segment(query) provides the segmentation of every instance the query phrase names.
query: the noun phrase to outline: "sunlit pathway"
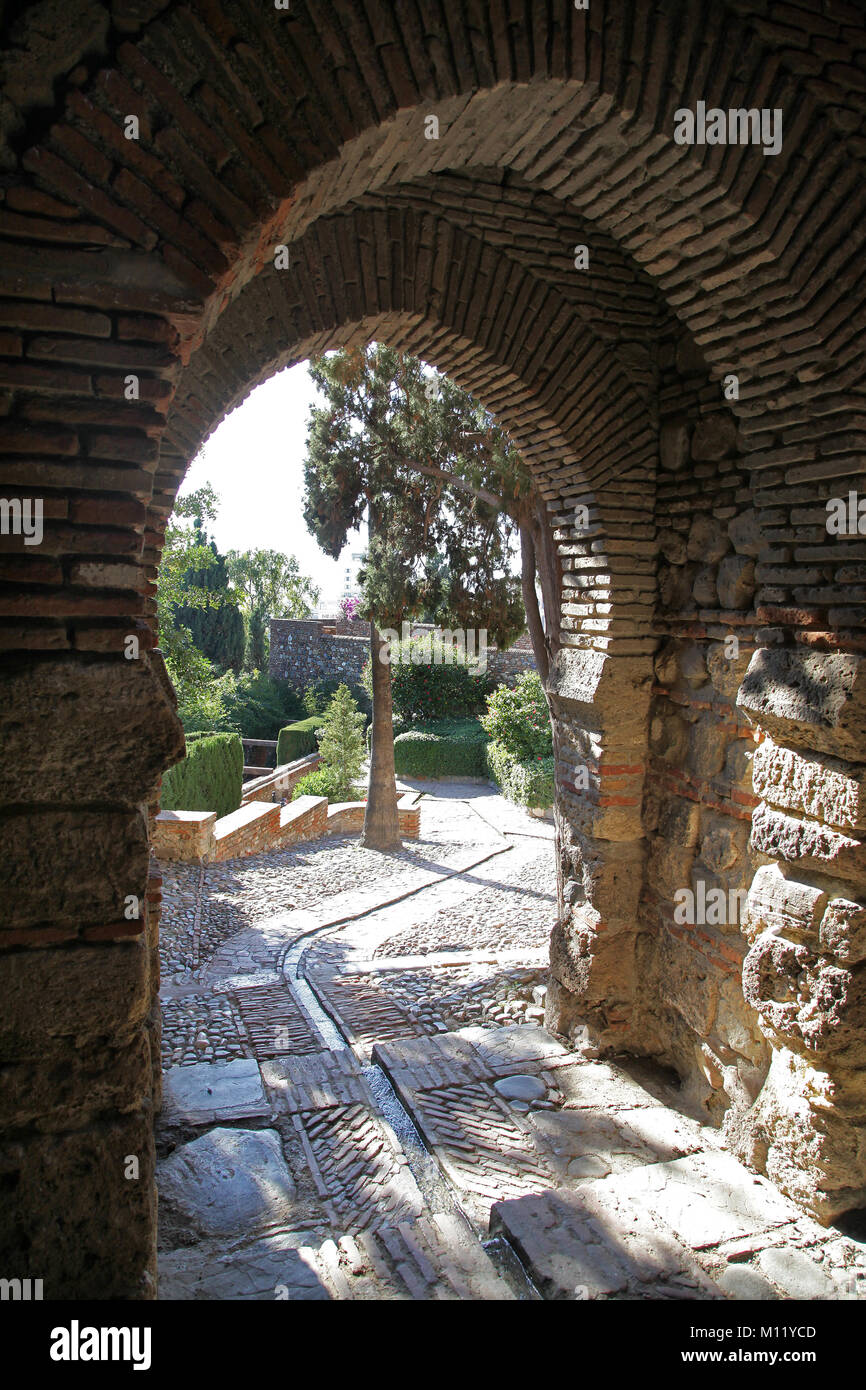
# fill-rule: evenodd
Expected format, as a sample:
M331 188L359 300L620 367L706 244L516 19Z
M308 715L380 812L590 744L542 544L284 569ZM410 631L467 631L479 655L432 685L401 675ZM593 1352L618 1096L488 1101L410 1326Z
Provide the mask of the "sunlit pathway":
M160 1204L160 1297L173 1299L448 1298L852 1298L866 1293L866 1260L858 1243L807 1218L764 1179L756 1178L720 1148L718 1134L675 1108L677 1096L654 1078L571 1049L542 1029L547 941L556 911L552 826L510 806L485 786L449 786L424 799L421 838L389 857L361 850L356 839L334 839L210 867L166 865L162 932L164 1107L158 1131Z

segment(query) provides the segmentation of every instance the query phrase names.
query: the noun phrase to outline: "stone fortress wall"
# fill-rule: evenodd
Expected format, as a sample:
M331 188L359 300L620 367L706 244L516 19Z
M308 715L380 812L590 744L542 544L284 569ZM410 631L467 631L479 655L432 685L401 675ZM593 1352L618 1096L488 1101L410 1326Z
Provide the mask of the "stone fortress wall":
M366 622L322 619L296 620L270 618L270 674L276 678L288 680L301 690L320 677L338 677L357 683L369 655L369 626ZM501 651L492 643L486 651L487 671L494 683L512 684L521 672L536 668L528 634L523 634L509 650ZM436 631L431 624L412 623L411 629L413 636Z

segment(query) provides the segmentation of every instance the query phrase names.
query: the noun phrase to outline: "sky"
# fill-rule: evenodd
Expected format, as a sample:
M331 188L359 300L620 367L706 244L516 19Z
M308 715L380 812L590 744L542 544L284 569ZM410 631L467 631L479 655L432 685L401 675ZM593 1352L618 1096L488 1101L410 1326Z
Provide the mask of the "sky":
M258 387L220 424L191 463L181 490L181 496L210 482L220 500L217 518L206 527L222 553L229 550L274 549L297 557L302 573L312 578L321 590L320 603L336 603L345 590L345 569L350 568L350 587L354 591L358 563L351 554L362 550L366 541L354 532L338 562L324 555L306 528L302 513L304 485L303 473L308 415L317 394L304 362L280 372Z

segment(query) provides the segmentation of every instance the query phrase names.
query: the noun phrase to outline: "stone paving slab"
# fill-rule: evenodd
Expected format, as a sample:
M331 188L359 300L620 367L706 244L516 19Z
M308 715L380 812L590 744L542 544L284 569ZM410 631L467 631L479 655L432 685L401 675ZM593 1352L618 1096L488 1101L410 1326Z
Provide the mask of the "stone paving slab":
M279 1136L275 1131L215 1128L177 1149L158 1165L159 1202L169 1204L175 1212L207 1236L238 1236L286 1225L290 1218L296 1188L284 1158Z
M315 1266L297 1247L306 1235L276 1233L230 1251L184 1249L161 1254L159 1260L159 1298L163 1300L254 1301L328 1301L332 1296Z
M696 1250L718 1245L722 1242L768 1230L795 1220L800 1210L765 1179L754 1175L728 1153L704 1151L674 1161L642 1167L608 1180L615 1188L617 1196L631 1206L647 1206L686 1244Z
M166 1123L185 1123L195 1125L215 1124L231 1120L269 1117L271 1112L257 1062L253 1059L237 1059L224 1063L202 1063L191 1066L170 1068L163 1074L163 1113Z
M652 1215L635 1208L625 1223L612 1217L597 1184L576 1192L548 1191L494 1204L489 1229L506 1237L519 1256L531 1280L546 1299L562 1300L629 1299L710 1299L723 1297L720 1290L709 1280L693 1258Z
M516 1297L470 1230L458 1217L437 1213L430 1216L381 1228L374 1237L367 1233L324 1243L319 1249L305 1248L303 1254L335 1299L459 1300L463 1301L512 1300Z

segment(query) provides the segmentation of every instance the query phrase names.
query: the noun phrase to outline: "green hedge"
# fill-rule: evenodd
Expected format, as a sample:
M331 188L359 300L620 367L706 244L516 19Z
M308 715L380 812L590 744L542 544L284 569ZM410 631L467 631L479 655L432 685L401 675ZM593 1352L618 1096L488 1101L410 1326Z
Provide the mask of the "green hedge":
M507 798L523 806L535 808L545 808L551 806L554 800L554 771L555 761L552 756L521 760L498 743L490 741L485 748L486 770Z
M208 734L190 735L187 740L187 755L183 761L168 770L163 777L160 804L162 810L215 811L220 818L237 809L241 802L243 775L243 747L240 735L228 733Z
M398 735L394 741L395 769L398 776L422 778L455 777L484 777L487 772L484 755L486 736L478 721L473 719L438 721L415 727Z
M280 766L317 751L318 745L314 731L322 727L323 719L321 715L314 715L284 727L280 730L277 743L276 765Z
M292 792L292 801L304 795L326 796L330 802L361 801L366 797L366 789L352 787L348 793L341 792L337 785L337 780L331 768L320 767L309 773L297 783Z

